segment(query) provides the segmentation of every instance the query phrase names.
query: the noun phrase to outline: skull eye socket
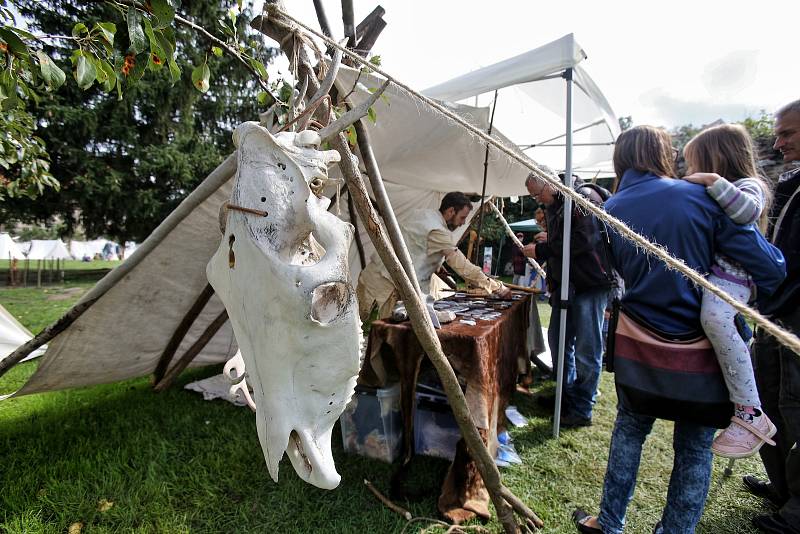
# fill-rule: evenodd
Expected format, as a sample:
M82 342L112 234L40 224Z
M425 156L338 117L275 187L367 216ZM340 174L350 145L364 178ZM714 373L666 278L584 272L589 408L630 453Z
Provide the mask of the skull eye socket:
M311 315L311 319L324 326L334 321L346 311L349 300L350 292L347 284L340 282L331 282L317 286L312 292Z

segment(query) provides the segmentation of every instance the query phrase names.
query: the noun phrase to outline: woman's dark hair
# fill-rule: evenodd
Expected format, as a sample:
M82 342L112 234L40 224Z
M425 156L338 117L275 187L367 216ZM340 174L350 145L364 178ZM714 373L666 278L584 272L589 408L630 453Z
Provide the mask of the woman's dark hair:
M617 139L614 152L613 161L616 176L619 181L626 171L632 169L644 172L650 172L659 176L673 177L675 173L674 168L675 155L672 147L670 135L663 129L650 126L637 126L622 133Z
M442 199L439 211L443 214L448 208L453 207L457 213L462 210L466 205L472 208L472 204L468 196L461 192L448 192Z

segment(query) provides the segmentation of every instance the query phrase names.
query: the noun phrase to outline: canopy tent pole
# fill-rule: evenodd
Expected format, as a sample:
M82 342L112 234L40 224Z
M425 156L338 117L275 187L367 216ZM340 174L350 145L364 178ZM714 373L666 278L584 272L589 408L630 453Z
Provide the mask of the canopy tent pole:
M559 438L561 409L563 390L564 364L566 338L567 308L569 304L570 243L572 219L572 198L565 195L564 204L564 217L561 282L560 295L559 334L557 368L555 408L553 423L553 435L555 439ZM572 146L573 136L572 131L573 93L573 71L570 67L563 73L566 81L566 161L564 177L564 184L571 189L572 185Z
M477 241L475 251L475 263L478 264L478 256L480 249L480 240L482 227L484 202L485 197L488 169L489 146L487 142L485 153L484 170L480 205L479 210L479 218L477 232ZM488 129L488 135L492 135L493 124L496 107L498 92L496 89L495 91L493 102L492 112Z

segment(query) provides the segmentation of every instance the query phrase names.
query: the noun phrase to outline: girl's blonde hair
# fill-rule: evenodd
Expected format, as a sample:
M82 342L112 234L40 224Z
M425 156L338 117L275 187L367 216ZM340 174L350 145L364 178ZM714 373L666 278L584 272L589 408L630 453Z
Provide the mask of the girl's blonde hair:
M769 210L772 201L772 192L766 180L760 175L755 159L755 149L751 138L744 126L732 124L723 124L706 129L699 133L687 143L684 149L684 155L688 169L694 172L715 173L732 182L744 178L753 178L760 182L764 195L764 204L759 220L759 226L763 233L766 229Z

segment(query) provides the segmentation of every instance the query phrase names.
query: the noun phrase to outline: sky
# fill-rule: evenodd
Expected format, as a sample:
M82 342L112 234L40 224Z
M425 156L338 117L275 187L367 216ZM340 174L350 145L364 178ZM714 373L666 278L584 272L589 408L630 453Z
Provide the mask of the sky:
M762 109L770 112L800 96L800 1L780 0L762 4L737 0L724 1L706 0L660 2L642 1L567 1L555 2L496 0L492 2L468 0L354 0L356 24L378 4L384 7L387 25L372 51L382 57L382 68L395 77L420 90L537 47L572 32L589 57L582 64L598 84L618 116L632 116L634 123L673 127L686 124L703 125L718 119L736 121L759 114ZM289 13L311 26L318 27L312 0L284 0ZM342 37L341 10L339 0L323 0L335 37Z

